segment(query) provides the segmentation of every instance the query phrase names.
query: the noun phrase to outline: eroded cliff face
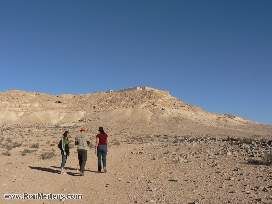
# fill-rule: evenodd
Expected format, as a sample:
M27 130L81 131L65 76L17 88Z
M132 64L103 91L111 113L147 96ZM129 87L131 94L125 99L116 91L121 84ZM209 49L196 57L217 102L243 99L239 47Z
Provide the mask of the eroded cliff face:
M34 125L47 126L52 125L69 126L83 124L90 126L104 124L112 128L119 129L128 129L140 132L170 132L177 133L181 132L185 133L196 132L200 134L213 131L216 134L220 134L221 130L228 130L232 135L236 132L244 132L244 134L271 134L271 126L258 125L251 121L227 114L216 114L207 112L200 108L186 103L172 96L166 91L149 88L150 89L131 89L113 92L104 92L80 95L73 95L69 94L56 96L40 93L32 93L16 90L0 93L0 125L16 125L25 126Z

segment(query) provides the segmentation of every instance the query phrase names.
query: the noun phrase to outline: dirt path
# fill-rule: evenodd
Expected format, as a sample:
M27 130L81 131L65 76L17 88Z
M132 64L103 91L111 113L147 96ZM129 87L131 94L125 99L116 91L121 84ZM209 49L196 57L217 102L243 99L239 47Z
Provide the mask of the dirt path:
M0 192L3 196L4 193L37 193L41 192L46 193L61 193L65 194L72 193L78 193L83 195L83 199L79 201L66 201L63 203L129 203L127 191L128 187L117 178L118 173L125 166L124 157L131 147L127 146L120 148L111 148L108 157L108 171L106 174L102 173L97 173L96 161L96 157L93 150L88 151L88 159L86 167L85 177L78 176L76 169L78 167L77 154L72 152L66 165L67 169L67 175L59 175L59 156L52 160L41 160L37 159L33 156L29 156L17 158L2 157L1 162L1 188ZM42 203L47 204L52 203L56 203L56 201L15 201L0 200L1 203Z
M96 173L96 157L93 150L88 152L88 158L85 175L81 177L76 174L76 169L78 165L76 150L73 148L67 164L67 175L59 175L60 155L52 159L42 160L35 153L25 156L17 155L5 156L1 155L0 164L0 194L9 193L59 193L63 194L78 193L83 195L83 200L65 201L16 201L0 200L0 204L11 203L42 203L46 204L59 203L81 203L85 204L96 203L124 204L129 203L159 203L180 204L199 203L203 204L218 203L272 203L272 175L271 166L246 163L244 153L238 146L229 146L227 142L219 142L201 143L193 142L177 144L155 143L126 144L110 147L108 157L108 173Z

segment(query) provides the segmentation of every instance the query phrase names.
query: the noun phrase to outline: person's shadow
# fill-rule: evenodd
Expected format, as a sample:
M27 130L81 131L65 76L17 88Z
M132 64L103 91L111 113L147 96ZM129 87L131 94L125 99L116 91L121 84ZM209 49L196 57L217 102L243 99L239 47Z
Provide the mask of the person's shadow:
M43 167L39 167L29 166L30 169L35 170L43 171L53 173L59 174L60 172L61 171L51 168Z
M64 167L65 170L75 171L78 170L78 169L70 167ZM100 173L100 172L92 170L86 169L85 168L85 172ZM60 167L56 166L49 166L56 169L60 169ZM68 175L70 173L70 175L75 174L77 173L70 172L67 172Z
M272 162L268 161L253 159L249 159L247 162L248 165L261 165L268 166L272 165Z
M51 173L60 174L60 167L54 166L49 166L53 168L43 167L39 167L29 166L29 168L33 170L37 170ZM64 169L69 170L71 170L66 174L73 176L81 176L79 172L70 172L72 171L76 171L77 169L69 167L64 167ZM85 170L85 172L100 173L101 173L101 172L90 170L86 169L88 170Z
M73 176L81 176L81 174L79 173L71 172L67 172L68 175Z
M65 171L66 170L76 171L77 169L76 168L68 167L64 167ZM49 166L56 169L60 169L62 167L53 166Z

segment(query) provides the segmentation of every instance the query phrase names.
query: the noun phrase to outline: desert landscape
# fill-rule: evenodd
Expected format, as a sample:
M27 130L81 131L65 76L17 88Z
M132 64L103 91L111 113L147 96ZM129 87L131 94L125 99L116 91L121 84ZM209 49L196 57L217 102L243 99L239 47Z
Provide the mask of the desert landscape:
M0 93L0 181L1 203L87 203L170 203L174 204L231 203L272 203L272 126L260 124L234 115L211 113L174 97L168 91L156 89L149 87L137 87L120 90L77 95L67 94L55 96L43 93L36 93L14 90ZM69 130L73 142L81 127L88 128L87 134L91 142L86 166L87 170L84 176L79 176L77 172L78 166L76 147L72 143L71 152L66 165L67 176L59 174L61 157L57 144L65 130ZM99 126L103 126L109 136L108 173L97 173L96 156L94 151L95 139ZM63 194L78 193L83 195L82 200L7 200L2 196L7 193L59 193Z

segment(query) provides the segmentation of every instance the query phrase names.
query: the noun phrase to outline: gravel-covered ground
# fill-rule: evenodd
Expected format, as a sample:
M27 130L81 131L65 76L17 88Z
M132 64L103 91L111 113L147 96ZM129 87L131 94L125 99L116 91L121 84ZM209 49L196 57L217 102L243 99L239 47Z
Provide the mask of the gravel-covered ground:
M96 173L96 158L93 147L95 137L90 137L92 144L88 153L87 170L84 177L78 176L77 171L78 166L76 150L73 146L67 165L67 175L59 175L60 154L56 144L60 137L63 128L29 128L5 129L1 131L0 149L1 153L0 158L0 193L33 193L37 192L52 193L83 193L83 201L65 201L64 203L176 203L272 203L272 169L271 160L263 158L271 151L271 140L263 139L220 136L174 135L137 135L125 136L121 134L110 139L110 144L108 156L108 172L104 174ZM58 203L58 201L9 201L2 198L0 203ZM76 134L77 127L71 128L71 141Z

